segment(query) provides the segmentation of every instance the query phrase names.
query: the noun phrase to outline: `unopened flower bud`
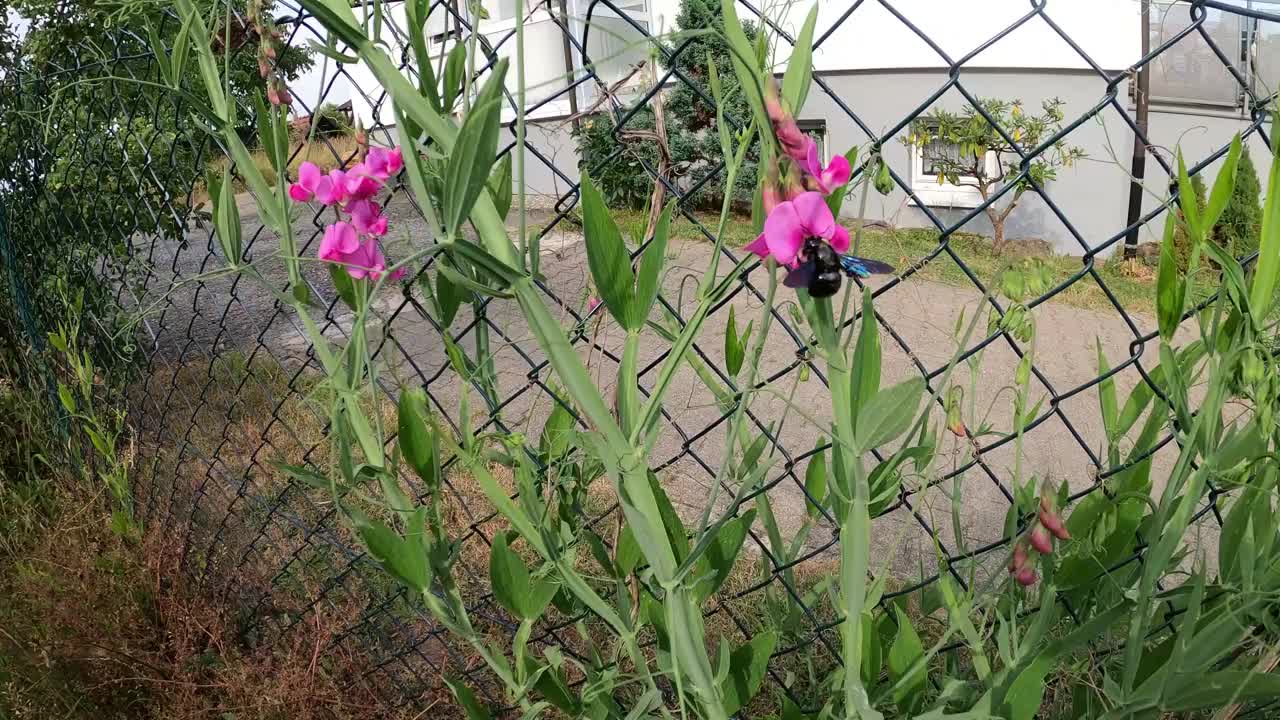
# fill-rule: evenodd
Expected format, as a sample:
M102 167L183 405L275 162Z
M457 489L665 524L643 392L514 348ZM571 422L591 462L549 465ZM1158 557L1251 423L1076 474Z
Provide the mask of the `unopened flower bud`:
M1016 574L1026 566L1028 558L1025 545L1019 542L1014 545L1013 555L1010 566L1010 574Z
M277 106L281 104L281 98L275 86L269 84L266 90L266 94L269 102L273 105Z
M1060 516L1056 513L1051 505L1046 498L1042 498L1039 516L1040 523L1051 533L1060 540L1070 540L1071 536Z
M1026 588L1032 585L1037 581L1037 577L1033 568L1029 565L1027 565L1015 575L1015 580Z
M1041 554L1047 555L1052 553L1053 549L1051 540L1048 531L1041 525L1037 524L1030 533L1028 538L1031 545L1035 550Z
M894 190L894 182L888 166L881 157L878 161L877 173L874 182L876 190L882 195L888 195Z
M280 104L286 106L291 106L293 103L293 99L291 93L287 87L282 86L278 93Z
M270 67L268 63L265 59L260 58L258 64L258 68L260 76L264 79L270 75Z
M274 60L277 58L277 52L272 44L269 43L264 46L264 53L267 58Z

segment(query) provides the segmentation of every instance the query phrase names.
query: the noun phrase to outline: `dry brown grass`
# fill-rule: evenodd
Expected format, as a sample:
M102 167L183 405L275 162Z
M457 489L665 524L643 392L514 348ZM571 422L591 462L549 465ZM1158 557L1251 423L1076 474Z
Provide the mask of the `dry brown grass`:
M312 162L325 171L343 167L355 154L357 147L353 136L334 136L312 142L301 140L295 140L293 148L296 153L291 160L289 166L289 176L296 179L298 167L304 162ZM276 181L276 173L267 157L260 149L252 153L254 165L273 187ZM192 205L199 208L210 200L204 181L200 179L192 193ZM221 175L230 162L225 156L212 161L209 166L208 172ZM243 192L246 188L237 179L235 187L237 192Z
M177 569L177 544L153 537L141 545L123 540L108 530L101 497L64 496L59 500L64 509L56 523L19 558L0 564L0 629L0 711L13 719L58 717L89 718L315 718L398 717L380 705L371 688L359 681L370 662L343 644L330 644L353 608L318 606L307 621L275 642L256 645L247 641L238 608L207 588L183 580Z

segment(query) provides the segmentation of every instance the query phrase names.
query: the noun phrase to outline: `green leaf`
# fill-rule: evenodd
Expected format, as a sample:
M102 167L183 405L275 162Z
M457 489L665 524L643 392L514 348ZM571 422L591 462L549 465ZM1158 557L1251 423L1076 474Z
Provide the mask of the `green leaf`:
M489 569L490 578L495 598L509 611L519 617L526 618L526 598L530 590L530 580L528 571L524 563L509 547L508 533L496 533L491 545Z
M419 593L428 591L430 582L426 555L420 542L409 542L398 533L377 520L368 517L356 510L352 509L348 511L356 528L370 553L383 567L387 572L411 589Z
M768 661L773 651L777 637L774 631L767 631L756 635L747 643L735 649L730 655L728 672L721 684L721 690L724 701L723 712L728 715L735 713L747 704L758 690L767 668Z
M443 77L443 91L442 104L446 114L451 114L458 99L462 93L464 76L466 72L466 44L462 42L457 42L447 56Z
M429 425L427 419L429 415L426 404L426 394L422 388L412 388L401 391L398 401L398 442L401 455L431 491L439 488L440 476L434 430Z
M508 152L496 163L488 180L488 188L492 197L499 216L505 221L509 214L512 204L514 192L513 190L512 153Z
M870 288L863 288L861 319L858 338L853 352L851 387L851 413L855 420L855 429L858 424L858 418L862 409L871 399L879 389L881 378L881 350L879 342L878 325L875 318Z
M926 464L932 457L935 448L931 445L904 447L876 466L868 476L868 486L870 490L870 499L868 510L873 518L887 508L897 498L902 479L900 468L907 460L914 460L918 466Z
M810 456L805 475L806 505L809 517L816 517L819 513L821 508L815 502L821 503L826 499L827 479L827 471L825 459L825 451L820 451ZM824 441L820 436L816 445L821 446Z
M1177 252L1175 246L1175 216L1172 208L1167 214L1157 274L1157 312L1159 329L1161 338L1167 341L1171 341L1180 322L1183 309L1185 287L1178 271Z
M1236 133L1232 140L1228 153L1216 177L1204 211L1203 223L1206 233L1212 232L1218 220L1229 201L1234 189L1238 164L1242 149L1242 144L1240 134Z
M673 204L668 204L658 220L652 240L642 253L636 278L634 297L629 306L631 314L629 329L637 329L643 327L660 290L660 274L664 264L668 243Z
M64 409L70 414L74 414L76 411L77 404L69 388L64 383L58 383L57 392L60 401Z
M855 430L855 440L858 452L864 452L880 446L897 438L909 429L921 402L925 385L923 378L917 377L877 392L859 413Z
M615 221L602 196L585 172L581 177L581 194L583 207L584 235L589 267L596 287L602 300L616 321L626 329L631 329L629 309L632 303L635 279L630 266L628 253Z
M347 307L353 310L357 310L356 282L349 274L343 266L333 263L325 263L326 268L334 287L339 297Z
M736 0L721 0L722 17L724 34L728 43L729 54L741 88L746 100L751 107L758 129L770 128L770 122L764 106L764 86L755 51L746 35L736 10Z
M545 422L539 441L539 450L547 464L555 464L571 450L575 420L573 414L562 402L554 401L552 411Z
M1270 314L1280 269L1280 139L1272 138L1272 164L1269 172L1267 190L1262 213L1258 260L1251 287L1250 298L1250 310L1256 327L1262 327Z
M782 83L782 95L793 112L798 113L802 110L811 84L812 66L813 37L818 13L818 7L816 3L811 9L794 44L792 52L788 60Z
M1052 661L1045 657L1039 657L1023 670L1009 686L1005 699L1009 720L1033 720L1042 705L1046 687L1045 678L1047 674L1053 667Z
M879 678L884 663L883 648L875 619L870 612L864 612L861 617L862 627L862 660L861 675L863 683L869 688L874 686Z
M649 471L648 476L650 487L657 505L660 517L672 548L677 563L683 562L684 558L689 555L689 544L687 532L679 516L676 512L667 494L659 482L655 473Z
M343 404L345 411L343 415L350 429L355 435L366 462L375 467L381 467L383 463L383 446L378 438L359 404L358 398L354 393L343 395Z
M729 577L755 516L755 510L751 509L742 515L726 522L720 526L713 541L706 549L705 562L711 572L711 578L698 588L700 598L704 600L712 596Z
M1177 155L1178 170L1179 204L1190 234L1194 243L1198 243L1204 240L1206 228L1201 224L1197 193L1187 172L1183 156L1179 148Z
M1208 708L1216 708L1235 702L1248 702L1254 700L1272 699L1280 695L1280 675L1237 670L1226 670L1212 673L1191 673L1175 675L1169 683L1170 690L1161 703L1161 708L1168 712L1180 712Z
M924 651L919 637L902 609L895 605L898 632L889 650L888 663L890 677L897 687L894 693L894 700L901 711L910 713L922 696L922 692L926 678L926 668L922 662Z
M151 22L147 22L146 27L148 39L153 56L161 72L161 77L170 85L176 88L180 85L177 77L172 71L169 52L162 41L155 25Z
M577 717L581 711L581 705L569 687L564 673L561 668L547 665L538 678L534 686L548 702L573 717ZM525 655L525 667L526 675L531 676L542 667L534 657Z
M267 103L261 92L254 92L255 113L259 134L259 143L278 179L284 162L286 162L287 147L282 148L280 144L280 137L275 128L274 115L272 108Z
M639 564L642 558L642 554L630 525L625 525L620 532L615 550L614 563L623 576L629 576Z
M1098 391L1101 414L1104 430L1109 442L1114 441L1116 437L1115 433L1118 419L1117 398L1114 377L1108 377L1099 383ZM1095 338L1097 353L1098 375L1105 375L1111 371L1099 338Z
M510 298L514 296L503 289L491 286L471 278L448 265L442 264L437 269L439 278L445 278L453 288L461 288L484 296L502 298Z
M233 193L233 185L230 166L224 170L214 201L214 218L215 230L226 261L233 267L239 264L243 253L240 217L236 200Z
M740 341L740 337L737 330L736 315L734 306L730 305L729 315L727 321L724 339L724 350L726 369L730 377L736 377L740 371L745 357L745 349Z
M467 296L466 292L454 284L445 274L438 271L446 261L443 257L437 261L437 272L435 276L435 290L434 295L441 325L446 328L451 326L456 316L461 304ZM427 274L422 277L427 280Z
M444 182L444 218L446 231L452 236L458 236L480 194L484 191L496 156L504 79L507 66L505 59L500 60L478 95L458 134L457 140L449 155Z
M466 685L460 680L445 677L445 682L454 696L465 711L468 720L491 720L491 714Z

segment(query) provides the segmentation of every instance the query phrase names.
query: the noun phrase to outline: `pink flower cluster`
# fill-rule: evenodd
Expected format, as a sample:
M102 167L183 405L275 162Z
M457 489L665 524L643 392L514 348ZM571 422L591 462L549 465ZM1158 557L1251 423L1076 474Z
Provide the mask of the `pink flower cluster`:
M321 260L342 264L350 276L357 279L369 277L377 281L386 270L387 264L378 239L387 233L387 218L383 215L381 206L372 199L387 182L403 168L403 156L399 147L389 150L375 147L369 149L365 160L345 171L336 169L325 174L311 162L303 162L298 171L298 181L288 188L290 199L300 203L314 200L326 206L335 206L341 219L326 226L318 255ZM398 280L404 276L406 269L400 268L391 273L391 279Z
M849 239L847 231L837 223L825 200L826 196L848 183L851 176L851 166L845 156L836 156L825 168L821 163L815 141L803 132L792 117L781 105L774 89L766 99L766 107L775 135L784 154L799 171L801 180L795 181L795 173L789 173L786 182L779 187L777 168L770 168L762 199L767 214L763 233L745 248L763 258L771 256L780 264L793 267L800 262L799 253L807 237L816 237L826 240L837 253L848 251Z
M1018 583L1024 586L1029 586L1035 583L1037 579L1032 556L1028 552L1028 546L1038 554L1047 556L1053 552L1053 538L1065 541L1072 538L1061 518L1046 495L1041 498L1038 520L1027 534L1025 541L1019 540L1014 547L1009 572Z

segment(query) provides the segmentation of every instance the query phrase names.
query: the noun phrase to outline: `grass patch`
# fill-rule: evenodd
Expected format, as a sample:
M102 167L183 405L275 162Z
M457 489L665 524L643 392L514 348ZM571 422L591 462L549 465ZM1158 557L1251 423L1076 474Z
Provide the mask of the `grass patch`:
M989 286L1000 272L1014 262L1032 255L1049 265L1056 283L1062 283L1083 269L1080 257L1052 254L1027 244L1011 242L1009 251L1003 257L992 253L989 239L973 233L955 233L950 238L949 246L959 259L980 281ZM864 230L859 255L890 263L900 270L911 266L937 250L940 233L931 229L893 229L869 228ZM1154 314L1155 270L1137 260L1127 261L1117 258L1098 261L1096 265L1099 276L1126 310ZM1097 282L1086 275L1055 297L1056 301L1087 309L1114 309L1113 305ZM957 262L944 252L931 260L914 273L914 277L951 285L972 286L972 281ZM683 216L672 219L672 238L686 240L708 240L707 232L714 233L719 217L711 213L695 213L696 223ZM755 238L749 218L733 217L726 225L724 242L731 247L741 247ZM621 229L643 228L646 217L639 211L616 211L615 215ZM853 224L845 220L844 225L853 231Z

